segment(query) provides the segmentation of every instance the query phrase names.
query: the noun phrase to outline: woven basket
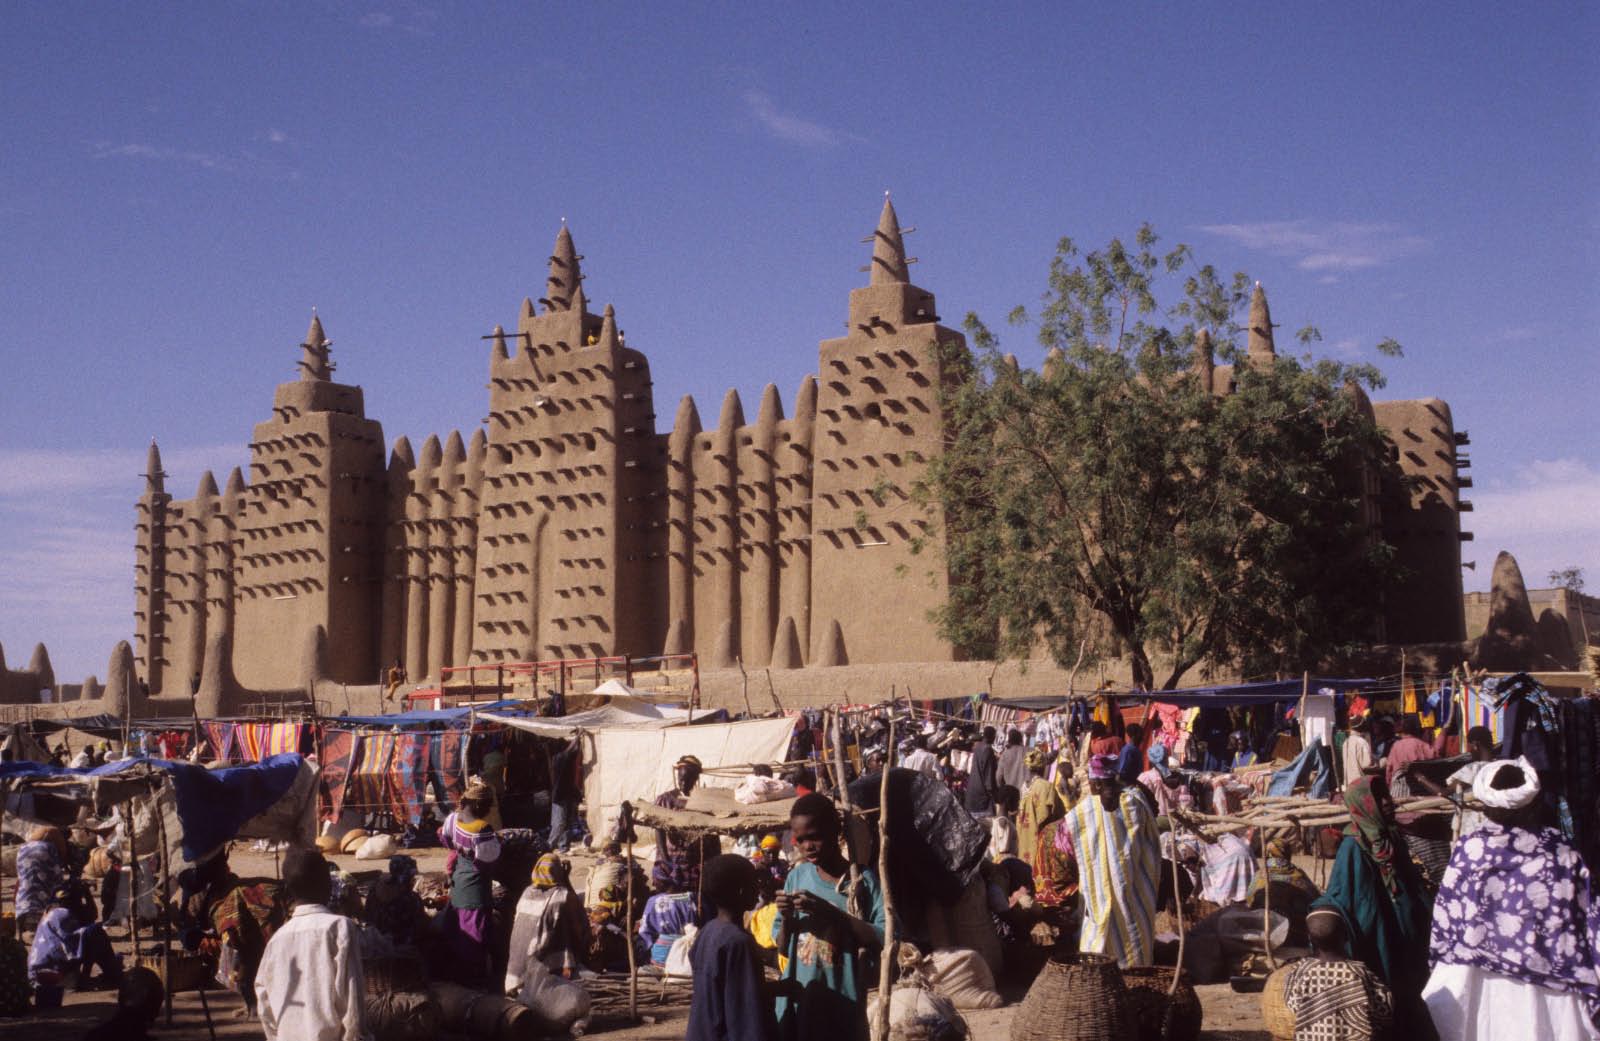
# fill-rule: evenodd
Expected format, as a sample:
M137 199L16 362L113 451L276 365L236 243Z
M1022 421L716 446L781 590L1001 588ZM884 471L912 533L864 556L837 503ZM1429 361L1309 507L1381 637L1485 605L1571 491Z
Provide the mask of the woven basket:
M1113 959L1093 954L1062 954L1051 958L1034 981L1012 1021L1010 1041L1126 1041L1133 1036L1123 980Z
M1168 991L1175 970L1169 967L1131 967L1122 970L1122 979L1127 990L1129 1011L1141 1041L1198 1041L1203 1021L1203 1012L1198 996L1185 973L1179 976L1177 988L1169 998Z
M1261 1007L1265 1027L1276 1041L1293 1041L1297 1019L1285 1002L1285 985L1292 965L1285 965L1271 973L1261 994Z

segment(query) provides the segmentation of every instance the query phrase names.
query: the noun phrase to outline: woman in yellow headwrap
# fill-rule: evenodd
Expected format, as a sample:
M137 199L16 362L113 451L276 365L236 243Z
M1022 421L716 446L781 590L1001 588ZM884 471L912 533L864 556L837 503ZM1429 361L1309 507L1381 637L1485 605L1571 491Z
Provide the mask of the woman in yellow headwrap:
M1027 753L1024 761L1031 777L1029 785L1020 802L1017 817L1018 847L1022 856L1031 866L1039 832L1047 824L1065 815L1066 807L1055 787L1044 777L1050 762L1043 749L1034 748Z
M576 975L589 954L591 946L589 922L580 899L570 885L570 865L556 854L548 853L541 856L533 869L531 883L517 902L504 983L505 993L514 995L519 992L531 962L540 962L553 973L570 978Z

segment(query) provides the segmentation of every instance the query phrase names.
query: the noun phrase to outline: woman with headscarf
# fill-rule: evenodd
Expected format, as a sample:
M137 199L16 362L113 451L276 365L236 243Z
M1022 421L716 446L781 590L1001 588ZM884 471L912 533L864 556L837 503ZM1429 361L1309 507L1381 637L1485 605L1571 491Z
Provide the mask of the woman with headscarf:
M17 885L15 909L19 933L32 930L51 905L55 895L65 882L68 868L66 839L60 828L42 826L32 829L26 842L19 848L16 859Z
M387 872L377 880L367 898L362 914L363 921L385 934L398 946L415 946L429 920L420 896L413 890L418 868L415 858L402 854L390 856Z
M446 974L456 982L476 986L488 977L493 916L490 868L501 856L501 844L487 817L494 804L494 793L489 786L479 781L468 786L461 799L460 808L447 816L438 833L442 845L450 851L445 868L450 880L450 900L444 916L443 955Z
M1290 921L1292 930L1298 931L1297 926L1304 918L1312 902L1319 897L1320 892L1304 870L1294 864L1288 841L1280 836L1266 841L1264 849L1266 872L1255 876L1248 889L1247 902L1252 908L1260 908L1269 895L1265 892L1267 884L1271 883L1270 908L1286 915Z
M1590 1041L1600 1037L1600 903L1592 897L1590 874L1573 846L1556 830L1540 823L1538 772L1524 759L1489 763L1473 780L1473 796L1484 808L1485 823L1461 840L1453 850L1435 907L1430 948L1433 969L1422 996L1441 1038L1447 1041L1533 1037L1546 1041Z
M1366 964L1393 992L1399 1033L1421 1040L1435 1036L1420 995L1427 976L1426 952L1432 907L1424 881L1411 858L1395 821L1393 801L1381 776L1365 776L1348 785L1343 796L1352 822L1345 830L1325 891L1312 906L1336 908L1345 918L1349 956Z
M626 966L627 950L631 942L630 934L649 893L648 879L638 862L624 856L621 844L614 841L603 846L600 860L591 870L586 883L585 898L591 935L590 964L602 970ZM633 876L633 904L629 905L629 873Z
M1049 758L1043 749L1033 748L1024 755L1024 764L1031 779L1019 802L1016 819L1018 854L1031 868L1041 828L1065 814L1066 807L1056 789L1045 777L1049 764Z
M539 858L533 869L530 886L524 891L516 906L504 983L504 993L513 996L519 994L532 962L542 963L551 973L568 978L575 977L589 956L591 944L589 922L580 899L570 884L570 863L553 853L546 853Z

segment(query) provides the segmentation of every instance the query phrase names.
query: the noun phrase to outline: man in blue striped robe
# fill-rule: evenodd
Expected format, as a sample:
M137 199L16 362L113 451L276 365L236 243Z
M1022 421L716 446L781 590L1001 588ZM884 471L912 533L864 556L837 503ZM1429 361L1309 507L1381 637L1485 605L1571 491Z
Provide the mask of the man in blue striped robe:
M1157 907L1161 854L1155 818L1143 796L1119 783L1113 756L1095 756L1089 764L1090 794L1070 809L1060 827L1070 839L1078 865L1083 912L1079 951L1109 956L1122 967L1151 965L1154 957L1154 923Z

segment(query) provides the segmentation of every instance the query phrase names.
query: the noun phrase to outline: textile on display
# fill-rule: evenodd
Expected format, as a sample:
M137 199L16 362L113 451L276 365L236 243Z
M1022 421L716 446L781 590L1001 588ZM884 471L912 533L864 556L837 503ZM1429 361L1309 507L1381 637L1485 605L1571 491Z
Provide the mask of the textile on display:
M211 747L214 761L227 763L237 761L238 755L234 736L235 724L227 722L212 722L202 723Z
M319 759L321 763L320 807L323 818L336 821L342 816L348 780L357 739L355 734L348 730L329 730L324 731Z
M432 735L424 733L402 733L395 736L395 747L392 757L389 787L390 807L397 820L406 822L414 827L420 825L425 798L425 789L429 776L429 754Z
M397 741L396 734L366 733L357 736L356 749L352 760L354 764L347 779L345 805L364 813L389 809L389 773Z

